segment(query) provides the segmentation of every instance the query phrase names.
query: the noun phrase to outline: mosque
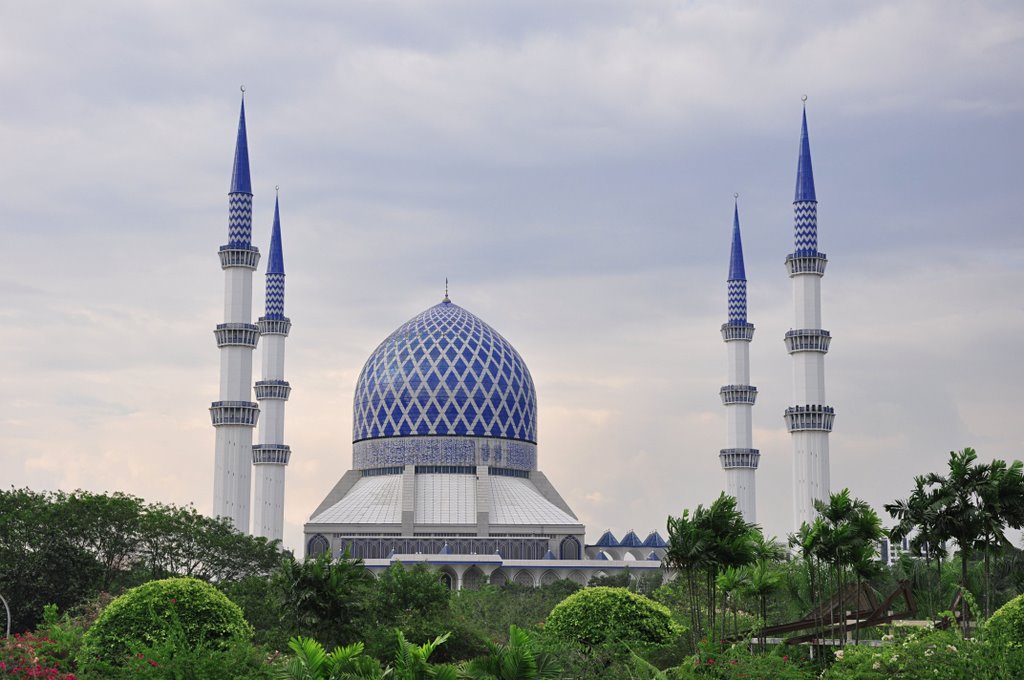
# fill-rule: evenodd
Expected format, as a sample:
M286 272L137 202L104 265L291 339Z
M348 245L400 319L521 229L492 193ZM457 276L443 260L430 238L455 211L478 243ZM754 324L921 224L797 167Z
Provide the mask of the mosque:
M660 570L667 543L656 530L642 538L631 530L619 540L608 530L588 546L584 525L540 468L536 391L529 369L517 350L494 328L450 299L447 290L443 299L398 327L371 353L360 374L353 399L353 464L312 512L304 528L304 555L349 555L363 559L370 572L379 572L395 562L429 564L452 589L510 582L534 586L566 578L586 585L592 578L628 570L636 575ZM239 530L253 534L274 539L282 538L285 472L292 451L284 442L284 415L291 388L284 375L285 342L292 322L285 316L285 276L279 203L276 199L267 268L265 314L252 324L252 280L261 255L252 242L252 199L243 98L229 199L228 243L218 251L225 275L224 322L214 329L221 356L220 397L209 409L215 430L214 515L228 517ZM835 412L824 404L824 358L830 337L820 326L820 284L826 260L817 250L815 198L805 111L802 125L795 206L795 250L785 261L793 285L795 325L784 340L794 360L794 404L784 415L794 446L794 517L797 524L813 514L813 500L828 494L828 436ZM749 522L756 522L755 476L761 453L752 447L752 410L758 390L749 384L749 347L755 328L747 319L746 282L737 204L734 219L727 285L728 319L720 331L727 346L729 383L719 391L727 416L726 446L719 453L727 490ZM252 384L252 354L262 341L262 379ZM251 441L258 422L258 443Z

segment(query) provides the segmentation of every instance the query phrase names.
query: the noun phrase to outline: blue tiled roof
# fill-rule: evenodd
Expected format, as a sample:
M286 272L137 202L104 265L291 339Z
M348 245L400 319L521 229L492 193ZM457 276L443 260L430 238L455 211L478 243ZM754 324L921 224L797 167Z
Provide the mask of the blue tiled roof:
M599 560L607 560L609 559L607 555L602 551L599 551L594 559Z
M815 191L807 125L806 107L803 112L796 186L794 202L805 201L816 201Z
M444 555L449 555L453 554L452 548L451 548L446 541L442 547L439 552L439 554Z
M738 202L734 208L734 219L728 281L740 280L746 280L743 254L740 227L738 215Z
M608 530L606 530L597 541L596 546L605 547L615 547L619 545L618 539Z
M657 531L651 531L650 533L644 541L643 545L646 547L655 547L660 548L667 547L667 543L660 535Z
M244 98L241 106L234 161L230 193L243 193L252 194L251 186L245 117Z
M279 205L279 199L275 197L275 206L270 249L268 258L267 269L268 274L272 273L285 274L283 259Z
M661 559L655 551L651 551L647 556L648 561L649 560L659 560Z
M548 560L556 560L557 558L553 551L549 548L545 554L543 559Z
M445 301L428 309L401 326L382 342L367 361L357 382L354 400L353 440L424 435L448 435L490 437L536 442L536 397L534 384L526 364L508 341L476 316L450 301Z
M621 546L626 547L639 547L643 545L643 544L636 534L631 530L629 530L620 543Z

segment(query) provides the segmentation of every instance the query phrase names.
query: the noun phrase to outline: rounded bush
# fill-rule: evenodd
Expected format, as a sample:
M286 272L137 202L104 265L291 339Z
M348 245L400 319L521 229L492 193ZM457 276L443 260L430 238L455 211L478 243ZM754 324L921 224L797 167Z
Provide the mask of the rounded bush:
M192 649L202 646L215 649L225 648L229 642L240 639L250 640L254 631L246 621L240 608L214 587L195 578L170 578L150 582L129 590L112 601L101 613L93 625L85 633L80 659L105 661L116 663L126 658L135 646L160 644L173 636Z
M990 636L1021 644L1024 644L1024 595L1020 595L1011 600L994 612L985 625L985 631Z
M545 622L545 630L563 639L589 646L597 645L609 641L637 641L655 643L667 643L682 631L672 620L669 610L664 606L646 597L631 592L624 588L590 587L571 595L555 606Z

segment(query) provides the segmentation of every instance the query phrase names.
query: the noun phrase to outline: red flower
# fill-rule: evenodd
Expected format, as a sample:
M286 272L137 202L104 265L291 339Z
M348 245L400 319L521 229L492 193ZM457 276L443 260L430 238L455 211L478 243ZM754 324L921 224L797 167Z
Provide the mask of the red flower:
M158 663L157 662L153 660L149 660L149 664L153 667L157 667L158 665Z
M708 665L711 665L715 663L714 659L708 659Z
M783 661L788 663L789 659L788 655L784 656L783 657Z

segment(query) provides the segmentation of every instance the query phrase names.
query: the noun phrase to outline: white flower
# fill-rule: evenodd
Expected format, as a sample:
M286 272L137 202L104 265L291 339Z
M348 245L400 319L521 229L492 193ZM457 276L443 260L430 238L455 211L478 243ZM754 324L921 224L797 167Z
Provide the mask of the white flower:
M894 636L890 634L886 634L881 637L882 642L883 641L892 641L894 638Z
M899 659L898 654L895 654L891 657L890 662L890 663L894 663Z
M924 654L925 656L929 656L933 655L934 651L931 649L927 649Z
M841 649L835 652L835 658L838 659L842 659L844 656L844 650Z
M872 666L873 671L874 670L879 670L881 666L880 662L879 661L875 661Z
M957 648L955 646L951 644L947 644L946 648L950 651L955 652L957 652Z

